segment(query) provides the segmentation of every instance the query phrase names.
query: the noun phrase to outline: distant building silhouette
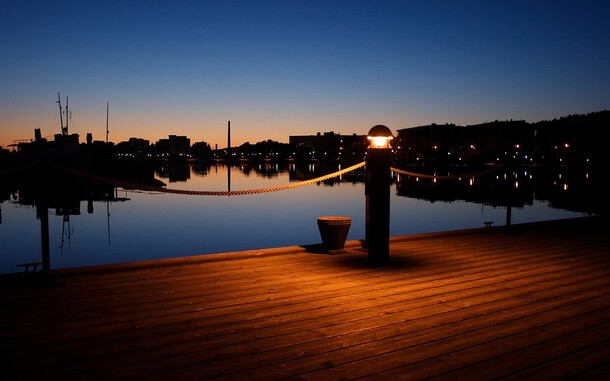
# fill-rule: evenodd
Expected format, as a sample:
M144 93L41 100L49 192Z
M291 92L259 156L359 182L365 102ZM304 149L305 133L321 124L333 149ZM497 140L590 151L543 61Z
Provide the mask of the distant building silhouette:
M351 134L353 135L341 135L332 131L323 133L318 132L316 135L296 136L289 136L289 144L295 148L297 158L301 160L313 159L322 161L347 160L363 160L368 143L365 135Z
M406 165L466 165L499 164L509 162L528 164L572 165L597 164L606 165L610 162L606 153L604 131L610 124L610 110L584 115L565 117L558 120L540 122L531 124L521 120L498 121L466 126L459 126L452 124L418 126L398 130L398 147L397 160Z
M610 126L610 111L601 111L582 115L571 115L554 120L531 123L521 120L496 121L465 126L450 124L434 124L398 129L394 145L396 163L408 166L484 165L511 162L536 165L610 165L606 144L605 132ZM238 147L212 151L208 143L200 142L190 145L190 139L185 136L169 135L167 139L161 139L152 146L148 140L133 137L118 144L94 141L92 134L87 134L86 143L80 144L78 134L56 134L53 140L48 142L36 128L34 139L16 141L9 146L13 151L10 156L6 150L1 157L3 165L11 161L57 160L67 163L91 161L97 165L109 163L115 159L135 158L147 160L196 159L207 161L281 161L356 162L364 160L368 144L365 134L342 135L332 131L310 135L290 136L288 144L266 140L255 144L245 143Z
M159 154L167 154L171 156L190 154L190 139L185 136L169 135L168 139L160 139L155 145L155 151Z

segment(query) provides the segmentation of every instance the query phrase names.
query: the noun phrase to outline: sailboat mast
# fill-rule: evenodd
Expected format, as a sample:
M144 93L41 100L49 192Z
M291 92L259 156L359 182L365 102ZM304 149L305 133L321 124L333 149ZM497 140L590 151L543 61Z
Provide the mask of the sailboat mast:
M109 128L109 103L107 100L107 112L106 129L106 143L108 143L108 139L109 131L108 126Z
M63 120L63 116L62 112L61 99L59 91L58 93L58 99L57 103L59 104L60 118L60 124L62 135L64 131Z
M69 118L70 120L68 101L68 96L66 96L66 122L65 131L62 131L64 135L68 135L69 133L68 124L69 126Z

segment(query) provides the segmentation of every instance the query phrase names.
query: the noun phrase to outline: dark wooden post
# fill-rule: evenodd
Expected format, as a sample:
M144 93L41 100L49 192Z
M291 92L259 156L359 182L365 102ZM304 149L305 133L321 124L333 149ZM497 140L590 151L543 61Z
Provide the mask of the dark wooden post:
M43 282L47 283L50 278L50 255L49 232L48 203L48 187L47 170L46 166L43 162L41 165L41 183L42 183L39 203L37 210L37 214L40 220L41 232L41 248L42 272Z
M387 264L389 260L390 202L391 164L392 151L389 144L392 137L391 131L385 126L377 125L370 130L368 138L372 141L367 152L366 167L366 245L368 249L368 261L372 264Z

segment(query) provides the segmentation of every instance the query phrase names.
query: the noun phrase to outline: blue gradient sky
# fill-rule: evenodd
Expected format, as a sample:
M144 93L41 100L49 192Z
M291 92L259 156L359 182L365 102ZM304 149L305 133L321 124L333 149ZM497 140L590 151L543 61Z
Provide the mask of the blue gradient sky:
M435 122L469 124L499 119L524 119L531 122L572 114L610 109L610 3L606 1L289 1L19 1L7 2L0 13L0 145L5 147L16 139L32 138L34 128L41 128L44 137L60 132L56 93L68 96L72 113L70 130L84 136L90 131L96 140L105 140L106 102L110 102L110 141L119 142L134 136L156 141L171 134L188 135L192 142L203 140L220 147L226 146L226 121L231 120L233 145L269 139L288 142L288 136L333 131L344 134L365 133L375 124L387 124L392 130Z

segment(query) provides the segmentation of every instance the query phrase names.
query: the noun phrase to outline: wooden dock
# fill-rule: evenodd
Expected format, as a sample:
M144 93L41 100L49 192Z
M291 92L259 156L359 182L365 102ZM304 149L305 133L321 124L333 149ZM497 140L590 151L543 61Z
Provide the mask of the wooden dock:
M431 378L457 380L516 379L584 379L599 380L610 375L610 223L601 217L589 218L441 233L392 238L390 266L370 267L358 242L349 242L345 249L329 254L316 247L293 247L58 271L52 273L52 282L44 287L31 273L0 277L0 336L2 375L13 374L16 380L253 380L299 379L308 380L396 379L419 380Z

